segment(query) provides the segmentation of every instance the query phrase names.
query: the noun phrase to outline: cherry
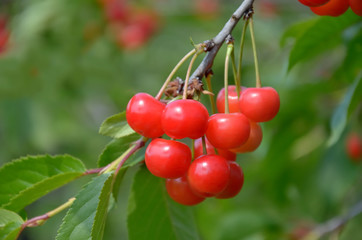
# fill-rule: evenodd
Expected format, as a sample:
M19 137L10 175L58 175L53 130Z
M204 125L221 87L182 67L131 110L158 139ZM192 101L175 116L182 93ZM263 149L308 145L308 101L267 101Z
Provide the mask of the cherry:
M211 154L202 156L194 160L191 164L188 171L188 181L192 189L197 192L209 196L213 196L223 191L226 187L229 181L230 172L230 168L227 160L218 155Z
M320 6L328 2L330 0L297 0L301 3L306 6L313 7Z
M255 122L264 122L272 120L275 117L279 110L280 105L280 101L279 96L277 92L274 88L268 87L261 88L249 88L244 91L240 97L240 107L241 111L246 117Z
M228 95L229 111L230 113L239 112L240 112L239 100L237 96L236 87L235 85L231 85L229 86L228 87ZM224 113L225 111L225 88L222 88L219 92L217 96L216 105L217 105L217 109L219 113ZM240 87L240 93L246 89L246 87Z
M232 152L239 153L252 152L256 150L259 146L262 140L263 135L262 130L259 124L255 122L250 121L250 134L248 140L243 144L237 148L233 149L231 149Z
M104 7L105 15L110 22L125 22L129 16L129 9L125 1L123 0L104 0L100 2L104 5Z
M222 199L231 198L237 195L240 191L243 185L244 181L244 175L242 170L240 166L235 162L229 162L230 170L230 176L229 181L227 186L222 192L217 195L216 194L216 198Z
M194 158L197 158L203 155L210 154L215 154L215 152L214 148L207 138L205 138L206 145L206 149L207 153L205 154L203 153L202 138L198 138L200 139L196 139L194 143L195 149ZM217 149L218 155L219 155L225 158L226 160L231 161L235 161L236 159L236 154L233 152L223 149Z
M347 138L346 144L346 148L348 156L353 160L357 162L357 161L361 160L362 152L362 141L360 137L359 137L357 133L351 133Z
M185 175L190 165L192 156L191 151L187 145L183 143L172 140L158 138L153 140L152 140L146 150L145 157L145 162L147 167L152 174L159 177L166 178L178 178Z
M349 4L353 12L359 16L362 16L362 1L360 0L349 0Z
M187 180L186 174L185 176L179 178L173 179L167 179L166 182L166 189L170 197L175 201L181 204L191 206L191 205L195 205L203 201L205 198L196 195L191 189Z
M127 106L126 113L127 122L133 130L142 135L149 138L153 138L161 136L164 133L161 126L161 118L165 105L150 95L145 93L138 93L132 97Z
M250 125L249 121L243 114L239 113L223 114L225 113L218 113L210 116L208 123L208 127L206 133L207 138L214 147L224 149L229 149L236 148L243 144L248 140L250 132Z
M172 138L179 139L188 137L192 139L196 139L201 137L205 134L207 127L207 122L209 117L208 112L204 105L197 101L186 99L181 100L176 100L168 104L165 108L163 112L161 121L162 127L165 133Z
M349 7L349 1L347 0L330 0L329 2L321 6L315 7L310 7L311 10L316 14L322 16L332 16L336 17L341 15L345 12L346 12Z
M127 25L119 31L118 36L118 43L121 48L123 48L133 50L138 48L142 46L148 40L149 36L149 35L144 29L142 25L138 24L129 24L131 25Z

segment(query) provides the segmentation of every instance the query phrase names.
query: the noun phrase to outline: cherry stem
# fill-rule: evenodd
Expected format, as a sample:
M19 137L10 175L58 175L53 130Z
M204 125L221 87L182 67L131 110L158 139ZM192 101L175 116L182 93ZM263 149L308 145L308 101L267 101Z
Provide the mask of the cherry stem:
M41 225L45 223L45 221L64 210L72 205L76 198L72 197L74 198L71 198L66 202L58 207L44 214L30 219L23 223L19 232L16 239L18 239L18 238L23 230L27 227L36 227Z
M202 136L202 143L203 151L204 155L208 155L207 154L206 139L205 136Z
M228 70L229 60L231 53L233 50L233 43L232 45L231 43L227 45L227 51L225 61L224 79L225 98L225 113L228 114L229 114L229 110L228 93Z
M195 47L194 49L187 53L177 64L171 72L161 88L155 98L158 100L160 100L164 92L167 87L167 86L172 79L175 74L177 71L182 65L185 61L197 52L197 50Z
M208 91L213 92L212 87L211 78L213 75L212 73L208 73L206 77L206 82L208 90ZM214 95L210 95L209 93L209 98L211 105L213 115L214 114L216 113L216 109Z
M192 155L192 159L194 159L195 155L195 141L196 140L192 139L191 151Z
M231 53L231 57L232 67L234 79L235 84L237 93L238 98L240 95L240 84L237 78L237 70L235 61L234 46L233 49Z
M242 64L243 54L245 39L246 32L247 26L249 22L249 19L246 19L244 23L241 37L240 48L238 63L237 75L237 79L236 86L238 99L240 97L240 93L241 79L241 70Z
M259 69L257 56L255 40L254 33L254 28L253 19L251 16L250 21L250 32L251 36L252 44L254 59L255 68L256 78L256 86L257 88L261 88L261 82L259 73Z
M186 75L184 84L183 99L187 99L187 92L189 80L192 68L193 65L196 59L199 54L197 53L195 53L190 62L189 66L187 70L187 74Z

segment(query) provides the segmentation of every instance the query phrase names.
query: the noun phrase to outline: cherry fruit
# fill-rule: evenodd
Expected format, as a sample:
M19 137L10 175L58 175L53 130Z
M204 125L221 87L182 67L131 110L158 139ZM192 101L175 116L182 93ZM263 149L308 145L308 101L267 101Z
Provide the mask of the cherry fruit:
M229 86L228 87L228 95L229 111L230 113L239 112L240 112L239 99L237 95L236 87L235 85L231 85ZM224 113L225 111L225 88L222 88L219 92L217 96L216 105L217 105L217 109L219 113ZM246 88L244 87L240 87L240 95Z
M162 127L165 133L172 138L179 139L188 137L192 139L196 139L201 137L205 134L207 127L207 122L209 117L208 112L204 105L197 101L186 99L181 100L177 100L170 103L166 106L163 112L161 121Z
M208 127L206 133L207 138L214 147L222 149L229 149L236 148L243 144L248 140L250 132L250 125L249 121L243 114L239 113L223 114L225 113L218 113L210 116L208 123Z
M362 1L360 0L349 0L349 4L353 12L359 16L362 16Z
M349 7L349 1L347 0L331 0L325 4L321 6L313 7L309 8L316 14L322 16L332 16L336 17L341 15L345 12L346 12Z
M246 117L255 122L264 122L272 120L276 115L279 111L280 103L279 95L275 89L270 87L265 87L261 88L249 88L244 91L240 97L240 107L241 111Z
M231 150L232 152L239 153L253 152L254 151L258 148L261 143L263 135L262 130L259 124L255 122L250 121L250 134L248 140L243 144L237 148Z
M164 133L161 126L161 117L164 109L166 105L157 100L149 94L143 93L138 93L132 97L127 106L126 113L126 118L128 123L133 130L142 135L149 138L153 138L161 136Z
M164 178L178 178L185 175L190 165L192 156L191 151L187 145L183 143L172 140L169 140L157 138L157 139L152 140L146 150L145 157L145 162L148 169L153 175Z
M205 138L206 145L206 149L207 153L203 154L202 138L200 138L195 140L194 145L195 152L194 153L194 158L197 158L203 155L210 154L216 154L214 148L207 138ZM218 155L219 155L225 158L226 160L231 161L235 161L236 159L236 155L235 153L228 150L222 149L217 149Z
M346 148L348 156L353 160L357 162L357 161L362 160L361 158L362 154L362 141L360 137L355 133L351 133L347 138L346 144Z
M223 157L216 155L212 154L202 156L194 160L191 164L188 171L188 181L191 187L196 193L200 193L209 196L213 196L218 194L223 191L226 187L229 181L230 173L230 168L227 160Z
M197 195L192 191L187 180L187 179L186 175L182 177L174 179L167 179L166 182L166 189L170 197L175 201L181 204L191 206L191 205L195 205L203 201L205 198Z
M306 6L307 6L311 7L320 6L327 3L330 0L297 0L301 3Z
M216 198L222 199L231 198L235 196L239 193L242 188L244 181L244 175L242 170L240 166L235 162L229 162L230 170L230 174L229 181L227 186L222 192L217 195L216 194Z

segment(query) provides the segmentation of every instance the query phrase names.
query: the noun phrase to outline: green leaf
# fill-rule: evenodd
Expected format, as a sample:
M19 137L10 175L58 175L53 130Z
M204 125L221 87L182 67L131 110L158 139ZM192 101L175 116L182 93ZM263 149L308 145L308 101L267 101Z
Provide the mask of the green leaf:
M318 19L319 18L315 18L307 21L299 22L290 26L288 29L286 29L281 38L280 42L280 46L283 47L286 45L288 39L291 38L298 38L306 32L311 26L315 24Z
M106 173L92 179L77 195L76 199L67 213L59 230L56 239L59 240L69 240L98 239L102 239L110 196L112 187L113 173Z
M132 188L132 192L129 200L128 213L128 226L129 240L173 239L186 240L199 239L199 237L195 225L191 208L180 205L174 202L167 195L165 188L164 180L156 177L150 174L145 167L141 167L135 177Z
M355 107L358 105L354 104L351 105L352 99L353 99L359 96L359 91L356 91L356 89L360 89L362 74L360 74L355 80L354 82L349 88L345 95L343 100L337 108L334 113L331 120L331 135L328 140L327 142L327 146L329 147L336 143L339 139L344 130L349 116L352 111L351 107Z
M119 138L130 135L135 133L135 132L128 124L126 118L126 111L119 113L108 118L102 123L99 132L100 134L114 138Z
M113 139L104 149L99 158L98 163L98 167L102 167L107 165L116 159L124 153L130 146L130 144L138 140L141 137L137 134L131 134L131 135L116 139Z
M53 190L69 182L82 175L86 169L82 162L80 160L68 155L51 156L47 155L43 155L41 156L30 156L18 159L9 163L4 165L0 170L0 206L7 209L12 210L16 212L22 209L29 204Z
M124 177L126 173L129 168L130 167L122 167L118 173L115 180L114 181L112 193L114 199L116 203L118 199L118 195L120 187L120 186Z
M312 58L325 51L334 47L340 43L342 39L342 32L348 27L360 20L360 17L349 10L348 12L341 16L337 18L333 17L320 17L314 24L310 24L310 26L302 35L298 36L289 56L289 65L288 70L290 70L299 62L307 60Z
M11 240L15 239L19 232L21 228L21 226L24 222L22 218L17 214L14 212L4 209L0 209L0 239L7 240Z

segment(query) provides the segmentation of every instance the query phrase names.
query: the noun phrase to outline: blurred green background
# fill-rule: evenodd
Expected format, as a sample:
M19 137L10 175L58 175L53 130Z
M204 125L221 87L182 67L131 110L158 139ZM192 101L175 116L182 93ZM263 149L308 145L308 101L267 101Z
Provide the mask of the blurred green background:
M198 1L156 0L142 0L128 1L131 6L156 11L159 16L158 30L138 49L128 49L120 47L101 4L95 0L1 0L0 13L8 18L6 26L11 35L6 48L0 55L0 165L24 155L68 153L83 160L88 168L94 168L99 155L110 139L98 134L99 125L106 117L125 110L128 101L136 92L146 92L155 95L173 67L192 48L190 37L197 43L211 38L217 34L241 1L217 0L216 10L206 14L196 6ZM262 84L276 88L281 98L281 108L277 117L270 122L262 124L264 136L262 144L255 153L239 155L237 160L244 170L246 180L239 196L229 200L210 199L193 208L202 239L219 240L247 239L251 240L274 239L290 239L296 230L312 228L317 224L344 213L362 198L362 166L350 160L345 151L345 139L349 132L361 132L361 83L356 88L345 127L334 145L326 146L331 133L330 122L334 113L339 106L362 66L361 43L361 21L353 28L349 28L335 37L341 40L327 46L324 52L299 64L288 73L288 57L294 41L288 38L284 47L280 46L281 37L288 27L298 22L318 18L296 0L257 0L255 6L255 29ZM105 239L127 239L126 218L126 205L133 172L129 171L120 193L120 201L110 213L106 228ZM81 179L44 197L26 209L29 217L41 214L54 208L75 194L88 179ZM53 239L64 215L60 214L49 221L44 226L25 230L20 239ZM254 86L255 77L250 37L247 34L242 74L243 85ZM362 217L358 216L347 224L340 235L341 239L362 239ZM222 48L214 63L213 87L216 94L223 84L223 65L226 49ZM242 27L240 23L233 34L238 46ZM177 74L183 78L186 73L184 66ZM204 105L209 105L204 96Z

